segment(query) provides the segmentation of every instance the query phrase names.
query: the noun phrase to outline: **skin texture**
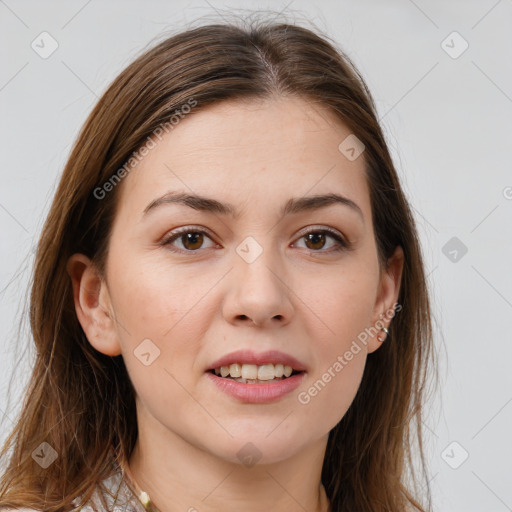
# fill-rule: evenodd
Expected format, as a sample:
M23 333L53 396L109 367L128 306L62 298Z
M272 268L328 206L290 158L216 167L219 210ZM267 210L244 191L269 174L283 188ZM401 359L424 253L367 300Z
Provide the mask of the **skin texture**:
M350 162L337 147L352 132L328 111L298 98L278 98L246 102L226 101L187 115L124 179L109 246L105 280L100 278L86 256L75 253L69 260L68 271L72 279L77 316L91 344L103 354L122 355L136 391L139 438L128 465L136 481L162 512L195 509L201 512L225 509L253 512L264 510L329 510L320 476L329 431L341 420L353 400L361 380L367 356L381 345L374 335L308 404L301 404L296 396L311 387L350 347L359 334L392 309L398 298L404 253L398 246L387 271L379 268L371 216L371 205L362 156ZM214 360L241 347L259 352L274 349L291 354L307 366L307 376L298 389L272 404L248 404L220 392L204 374ZM240 210L237 218L198 211L176 204L159 206L143 216L147 204L171 190L206 195ZM281 217L278 212L290 198L332 193L343 194L359 205L363 217L348 206L338 205ZM330 227L352 242L352 249L335 252L337 241L330 237L308 241L304 231L317 232ZM188 226L207 231L201 242L178 236L170 246L159 244L174 229ZM142 341L148 338L160 349L160 356L146 367L133 353ZM249 264L235 250L248 235L255 239L264 252ZM250 441L262 454L257 464L247 468L236 455Z

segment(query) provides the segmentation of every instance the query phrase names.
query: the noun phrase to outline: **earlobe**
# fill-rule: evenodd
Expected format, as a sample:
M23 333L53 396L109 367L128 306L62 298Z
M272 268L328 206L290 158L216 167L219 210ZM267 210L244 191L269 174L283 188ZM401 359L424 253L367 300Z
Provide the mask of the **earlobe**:
M370 339L368 346L368 354L378 349L388 336L391 329L391 325L396 309L395 307L398 301L404 264L404 255L402 247L397 246L392 256L388 259L387 268L382 270L372 323L372 331L374 334Z
M113 318L108 291L105 281L100 276L91 260L85 255L77 253L71 256L67 263L66 269L72 281L73 299L77 317L88 340L94 348L105 355L116 356L122 354Z

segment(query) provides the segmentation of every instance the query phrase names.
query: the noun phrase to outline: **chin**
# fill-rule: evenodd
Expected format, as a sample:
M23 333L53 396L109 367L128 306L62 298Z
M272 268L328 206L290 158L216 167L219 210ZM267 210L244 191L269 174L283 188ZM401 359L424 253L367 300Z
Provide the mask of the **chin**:
M305 439L295 439L288 434L284 433L274 433L267 435L272 429L261 432L252 434L248 433L231 438L222 446L216 445L214 451L216 456L229 462L239 464L247 467L251 467L255 464L261 465L278 463L288 459L296 454L304 447Z

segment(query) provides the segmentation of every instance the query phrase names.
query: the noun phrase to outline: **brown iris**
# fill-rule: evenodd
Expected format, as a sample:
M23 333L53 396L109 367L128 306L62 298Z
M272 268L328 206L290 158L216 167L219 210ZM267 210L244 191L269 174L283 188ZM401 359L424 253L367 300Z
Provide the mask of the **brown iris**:
M317 232L313 233L309 233L303 237L306 239L306 245L310 242L311 242L315 245L320 243L321 247L311 247L307 246L311 249L321 249L325 244L325 233L321 232Z
M199 232L190 232L182 235L181 237L184 247L190 250L195 250L200 248L203 243L203 234ZM186 244L191 244L189 245Z

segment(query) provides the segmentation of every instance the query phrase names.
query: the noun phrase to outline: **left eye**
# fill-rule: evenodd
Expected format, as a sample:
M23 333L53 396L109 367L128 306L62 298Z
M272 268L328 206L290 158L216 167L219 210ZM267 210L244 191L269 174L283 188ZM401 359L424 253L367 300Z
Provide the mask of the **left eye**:
M301 235L298 240L304 240L306 244L306 249L310 249L314 252L331 252L327 250L320 251L325 245L327 239L330 238L334 240L334 251L344 250L350 245L339 235L335 232L324 229L317 229L311 230ZM162 245L173 246L174 242L179 240L182 244L182 248L174 249L170 249L176 252L196 252L203 244L205 238L212 240L204 230L195 230L187 228L172 233L169 237L165 239Z
M199 249L202 244L204 239L203 235L207 235L206 231L200 230L192 230L188 227L187 229L174 232L173 234L162 243L165 245L172 245L175 240L180 240L184 248L188 252L194 252ZM206 238L211 239L208 235Z
M335 242L333 251L339 251L348 248L348 245L342 237L336 233L332 231L323 229L325 230L311 230L304 234L298 239L300 240L304 239L306 242L306 244L311 244L315 247L305 247L316 252L330 252L326 250L324 251L317 251L318 247L316 247L319 244L323 246L325 245L325 240L329 238L333 239Z

